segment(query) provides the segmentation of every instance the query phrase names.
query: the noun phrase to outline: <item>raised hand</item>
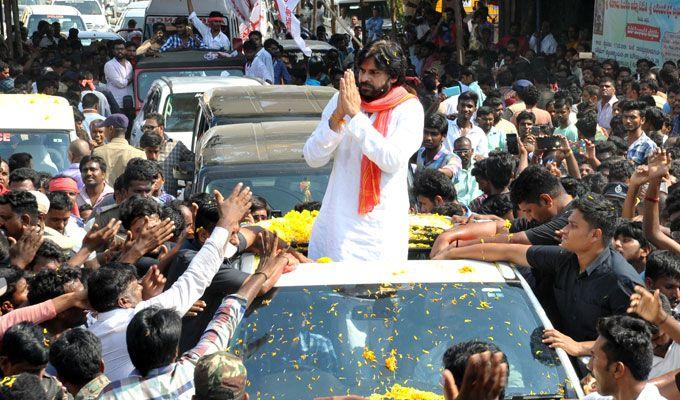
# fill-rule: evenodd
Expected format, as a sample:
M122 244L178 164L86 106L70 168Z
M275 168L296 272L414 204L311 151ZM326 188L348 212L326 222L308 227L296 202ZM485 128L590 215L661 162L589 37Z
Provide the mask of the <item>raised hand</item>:
M341 77L340 86L341 90L340 95L341 106L345 113L347 115L351 118L360 112L361 100L360 94L356 83L353 70L346 70L342 79Z
M639 187L645 184L650 181L649 171L649 167L646 165L641 165L636 167L635 171L631 177L629 181L629 186Z
M285 254L278 247L279 241L276 234L266 230L264 230L258 234L258 241L260 239L263 250L260 262L254 274L264 274L265 280L260 291L261 295L269 291L276 283L283 273L285 268L289 266L289 261Z
M630 304L626 312L638 315L647 321L658 325L662 323L668 316L663 310L661 302L659 289L655 290L653 294L641 286L635 286L635 292L630 297Z
M649 175L650 179L659 179L664 177L668 175L671 161L670 157L666 151L660 149L656 149L649 158L648 163Z
M24 227L21 238L18 241L8 236L8 240L10 243L10 263L15 266L21 269L25 269L33 260L39 247L42 245L44 239L43 236L43 229L39 226L32 226L28 227Z
M229 197L225 199L219 191L215 190L214 193L217 204L218 204L219 218L217 225L233 233L237 231L240 223L246 213L250 210L252 194L249 187L243 188L243 183L237 183Z
M144 276L141 280L142 290L142 297L145 301L162 293L167 279L160 272L157 265L152 265Z
M149 221L149 217L145 217L144 224L139 234L134 240L130 240L131 235L128 231L128 240L126 244L127 249L119 261L133 264L140 258L146 254L158 248L173 237L175 225L169 218L167 218L151 228Z
M572 356L578 356L581 351L581 347L579 343L574 340L570 337L554 329L545 329L542 342L548 344L552 348L559 348L563 349L566 353Z
M498 398L501 391L506 385L507 379L508 365L503 360L503 353L499 352L494 353L488 352L475 354L469 357L467 363L463 380L459 389L452 374L449 370L444 370L443 376L444 386L444 396L446 400L490 400Z
M121 225L120 221L115 219L111 219L106 226L100 229L98 225L95 223L82 241L82 247L92 252L97 251L101 251L108 247L112 240L113 240Z
M206 306L205 302L201 300L197 300L185 315L185 317L194 317L198 315L199 313L203 312Z

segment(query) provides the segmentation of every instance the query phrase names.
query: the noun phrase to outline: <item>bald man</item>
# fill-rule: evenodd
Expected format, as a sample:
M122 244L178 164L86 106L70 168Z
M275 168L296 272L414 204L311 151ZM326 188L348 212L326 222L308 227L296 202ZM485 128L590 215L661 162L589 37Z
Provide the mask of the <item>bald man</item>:
M84 183L83 183L80 171L80 161L86 156L91 154L91 150L88 142L82 139L78 139L71 142L68 151L68 157L71 165L66 169L60 172L59 175L73 178L76 182L79 190L82 190Z

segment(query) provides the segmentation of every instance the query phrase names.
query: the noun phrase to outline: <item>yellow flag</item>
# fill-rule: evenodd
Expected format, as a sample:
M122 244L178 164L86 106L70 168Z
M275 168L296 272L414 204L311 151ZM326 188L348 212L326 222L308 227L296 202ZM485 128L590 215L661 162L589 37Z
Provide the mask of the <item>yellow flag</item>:
M442 13L443 9L443 0L437 0L436 6L435 7L435 11L439 13Z

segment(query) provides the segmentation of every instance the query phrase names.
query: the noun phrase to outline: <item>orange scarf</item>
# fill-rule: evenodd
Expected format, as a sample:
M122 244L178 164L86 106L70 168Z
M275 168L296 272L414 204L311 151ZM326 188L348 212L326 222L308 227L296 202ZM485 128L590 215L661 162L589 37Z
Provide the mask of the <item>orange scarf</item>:
M362 101L361 105L361 109L368 113L377 113L373 126L384 138L387 134L388 126L392 111L396 106L416 96L409 93L401 86L397 86L392 88L386 95L369 103ZM359 214L363 215L371 212L380 200L381 169L363 154L361 165L360 194L359 192Z

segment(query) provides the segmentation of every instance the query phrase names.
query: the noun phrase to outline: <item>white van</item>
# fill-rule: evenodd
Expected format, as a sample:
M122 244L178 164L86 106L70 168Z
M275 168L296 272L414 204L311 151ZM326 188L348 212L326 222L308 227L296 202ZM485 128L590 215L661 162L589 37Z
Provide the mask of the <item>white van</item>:
M34 5L24 7L24 12L21 20L23 24L27 29L29 38L37 29L38 24L42 19L51 24L54 22L59 22L61 26L61 34L67 37L69 29L75 28L81 31L87 30L85 23L80 13L76 8L68 6L42 5Z
M105 32L111 30L110 26L106 17L105 11L97 0L53 0L52 4L57 5L70 6L76 8L80 13L88 30L95 31L101 31Z
M36 170L55 174L67 168L70 164L67 154L68 148L71 141L77 139L73 114L73 110L67 100L61 97L38 94L0 94L0 157L6 159L14 153L24 152L32 155L34 165Z

